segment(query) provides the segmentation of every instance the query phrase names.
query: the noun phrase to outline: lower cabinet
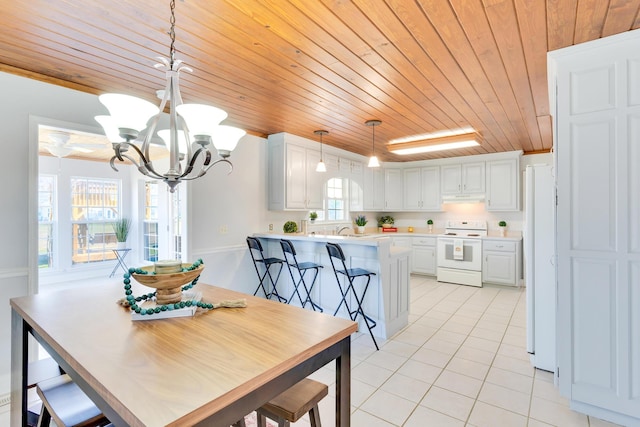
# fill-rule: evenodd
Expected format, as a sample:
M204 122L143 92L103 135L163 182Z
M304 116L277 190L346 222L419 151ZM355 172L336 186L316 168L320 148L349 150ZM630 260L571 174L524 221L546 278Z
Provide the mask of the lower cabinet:
M496 240L485 239L483 242L483 255L482 282L490 283L514 286L518 286L521 273L520 263L521 241L507 241L503 239L494 239Z
M416 273L436 276L437 257L436 255L437 245L437 241L436 237L412 237L412 273Z

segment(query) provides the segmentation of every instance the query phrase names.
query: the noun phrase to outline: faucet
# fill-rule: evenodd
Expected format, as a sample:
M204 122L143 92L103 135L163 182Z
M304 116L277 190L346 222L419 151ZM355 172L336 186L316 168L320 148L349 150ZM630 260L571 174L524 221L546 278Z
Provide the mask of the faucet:
M336 235L340 235L340 233L346 229L348 229L351 227L346 226L339 228L339 226L336 226Z

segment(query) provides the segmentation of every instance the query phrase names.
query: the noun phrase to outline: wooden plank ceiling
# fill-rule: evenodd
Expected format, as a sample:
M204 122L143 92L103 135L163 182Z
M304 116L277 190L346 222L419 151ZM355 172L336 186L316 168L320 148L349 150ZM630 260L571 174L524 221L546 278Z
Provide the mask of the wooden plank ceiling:
M640 27L639 0L351 0L185 0L176 2L176 55L195 71L182 74L182 94L185 102L203 102L225 109L230 114L225 123L244 128L252 134L267 135L283 131L316 140L314 129L329 130L322 142L367 156L372 152L372 132L363 122L372 118L383 121L375 130L376 153L383 161L401 161L517 150L528 152L549 151L552 146L551 122L547 92L546 52ZM4 2L0 22L0 69L92 93L119 92L135 95L157 103L154 92L164 86L164 74L153 68L157 56L169 56L169 1L149 0L33 0ZM404 157L387 152L385 143L398 137L472 126L484 139L480 147Z

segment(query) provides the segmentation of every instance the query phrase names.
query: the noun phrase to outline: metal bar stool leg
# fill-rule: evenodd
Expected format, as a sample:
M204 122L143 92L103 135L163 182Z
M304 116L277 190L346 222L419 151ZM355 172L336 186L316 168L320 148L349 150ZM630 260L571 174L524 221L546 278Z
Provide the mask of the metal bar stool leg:
M362 298L360 299L354 289L352 280L350 280L351 284L351 288L353 292L354 297L357 303L357 308L354 315L352 319L355 321L359 313L362 316L369 331L371 337L377 350L379 350L378 345L372 332L372 329L377 326L377 323L370 317L365 314L362 308L362 302L363 302L370 282L371 276L367 275L367 283L366 283L362 294ZM373 323L371 326L369 322Z

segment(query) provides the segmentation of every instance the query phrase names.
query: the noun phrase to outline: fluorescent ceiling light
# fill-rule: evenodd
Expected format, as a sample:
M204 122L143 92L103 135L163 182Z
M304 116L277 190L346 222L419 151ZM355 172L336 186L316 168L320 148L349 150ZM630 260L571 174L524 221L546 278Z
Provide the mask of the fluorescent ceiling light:
M468 132L466 133L457 134L446 136L431 136L420 139L410 141L404 140L406 142L392 142L387 145L387 150L395 154L405 155L430 152L453 149L465 148L479 145L480 136L475 132Z

